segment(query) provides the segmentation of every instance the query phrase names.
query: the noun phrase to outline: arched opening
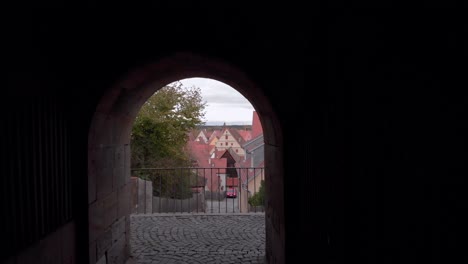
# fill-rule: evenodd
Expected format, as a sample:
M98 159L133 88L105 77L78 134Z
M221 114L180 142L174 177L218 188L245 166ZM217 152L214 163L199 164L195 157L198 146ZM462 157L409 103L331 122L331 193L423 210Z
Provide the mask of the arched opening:
M263 93L261 88L257 86L240 70L220 61L190 54L177 54L131 72L109 90L101 100L94 115L89 134L88 149L88 186L90 263L96 263L102 259L124 261L129 254L130 172L130 133L133 121L142 105L155 91L156 87L160 88L167 84L184 78L197 77L211 78L225 83L236 89L250 101L256 110L263 128L265 148L266 202L265 224L266 228L266 259L273 258L280 264L284 258L284 207L282 156L282 136L280 124L268 100Z
M264 175L264 153L263 132L256 112L250 102L232 87L212 79L204 78L188 78L166 85L150 97L141 108L132 126L131 143L131 166L132 200L130 218L130 232L131 260L137 263L145 263L154 259L159 263L176 261L180 263L218 263L220 259L225 262L244 263L264 263L265 253Z

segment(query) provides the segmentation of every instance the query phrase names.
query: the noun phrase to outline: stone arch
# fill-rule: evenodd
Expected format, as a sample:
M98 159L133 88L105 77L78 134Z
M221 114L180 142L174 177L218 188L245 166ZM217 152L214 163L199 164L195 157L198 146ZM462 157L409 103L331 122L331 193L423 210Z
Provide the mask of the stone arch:
M130 134L133 121L142 105L152 94L165 85L178 80L194 77L210 78L226 83L238 91L251 102L258 114L264 131L266 172L268 185L267 189L271 192L275 192L275 198L268 198L266 214L267 248L267 254L277 254L276 260L283 259L284 251L284 245L273 245L270 241L284 241L283 206L284 202L282 187L283 178L281 149L282 141L281 126L267 97L263 94L262 89L251 81L245 73L225 62L215 59L187 53L181 53L161 59L154 63L143 66L130 72L108 90L99 103L93 117L88 136L88 187L90 263L95 263L104 257L123 260L129 255L129 246L130 176Z

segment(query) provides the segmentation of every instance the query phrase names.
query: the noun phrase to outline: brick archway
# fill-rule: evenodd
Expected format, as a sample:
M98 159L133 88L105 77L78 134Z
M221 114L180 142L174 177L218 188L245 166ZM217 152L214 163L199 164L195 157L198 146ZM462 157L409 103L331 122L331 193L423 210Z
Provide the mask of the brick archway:
M267 196L266 225L266 253L268 259L274 258L276 263L284 263L284 207L282 156L282 128L269 102L262 89L254 84L243 72L222 61L191 54L184 53L168 57L129 72L126 76L109 89L98 105L91 124L88 140L88 183L89 241L90 263L95 263L105 257L122 261L128 257L129 246L130 172L130 134L133 121L144 102L158 89L171 82L186 78L199 77L215 79L231 86L241 93L252 103L258 114L264 131L267 192L276 194Z

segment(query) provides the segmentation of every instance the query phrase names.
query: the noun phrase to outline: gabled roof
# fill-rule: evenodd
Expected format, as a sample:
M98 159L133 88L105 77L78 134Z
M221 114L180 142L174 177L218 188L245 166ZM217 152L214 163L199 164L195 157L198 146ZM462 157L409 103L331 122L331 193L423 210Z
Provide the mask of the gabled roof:
M199 135L202 134L206 136L205 132L203 131L205 130L194 130L195 135Z
M251 159L249 158L247 159L239 161L241 162L236 163L236 167L245 168L251 167Z
M257 137L247 142L242 146L245 150L249 152L255 149L264 144L264 139L263 134L262 134Z
M220 130L214 130L212 131L208 131L204 134L208 137L209 142L210 141L215 137L219 137L219 134L220 136L222 131Z
M229 148L229 149L222 151L218 151L217 154L221 158L227 158L230 167L231 166L235 166L235 165L243 160L243 158L236 153L235 152L232 148Z
M214 157L219 159L220 158L223 156L226 150L217 150L217 149L214 151L215 155Z
M197 138L196 140L201 140L205 141L205 138L208 139L206 136L205 132L202 130L201 130L196 134Z
M216 173L226 173L227 161L227 159L226 158L223 158L219 159L211 159L212 166L210 167L215 168L214 171Z
M218 139L217 137L213 137L209 139L207 143L207 144L214 145Z
M244 140L244 141L248 141L252 139L252 131L248 130L237 130L240 135Z
M213 132L214 131L208 131L208 130L204 132L206 137L209 139L210 139Z
M233 158L236 162L236 163L241 161L242 159L243 161L243 157L241 157L238 153L237 154L233 148L228 148L227 150L229 153Z
M210 167L208 159L209 159L211 150L215 147L214 146L203 143L205 142L193 141L189 141L191 142L187 142L187 149L191 159L196 160L198 167Z
M240 145L244 144L245 142L244 138L240 135L238 130L236 129L230 129L226 127L221 131L220 135L223 135L226 130L229 132Z
M261 123L259 119L259 117L256 111L253 112L252 129L252 138L255 138L264 133L263 132L263 131Z

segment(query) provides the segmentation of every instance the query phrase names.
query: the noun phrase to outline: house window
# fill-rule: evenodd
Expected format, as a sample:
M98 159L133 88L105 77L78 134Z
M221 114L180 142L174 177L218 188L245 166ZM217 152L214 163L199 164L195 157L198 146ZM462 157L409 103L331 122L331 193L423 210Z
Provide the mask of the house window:
M236 149L235 151L237 154L238 150L238 149Z
M233 146L233 143L231 143L231 146Z
M226 141L228 139L228 135L226 135L225 137Z

